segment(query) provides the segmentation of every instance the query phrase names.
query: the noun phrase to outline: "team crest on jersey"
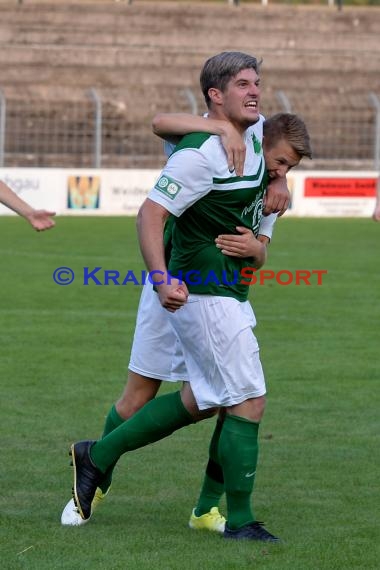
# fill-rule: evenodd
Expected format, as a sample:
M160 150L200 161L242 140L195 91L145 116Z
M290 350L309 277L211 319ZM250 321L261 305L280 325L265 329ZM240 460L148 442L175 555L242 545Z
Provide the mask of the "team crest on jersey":
M181 189L181 185L173 179L167 176L162 175L157 182L155 186L156 189L164 194L173 200L177 195Z
M261 154L262 150L262 146L261 143L253 133L252 138L253 146L255 154Z

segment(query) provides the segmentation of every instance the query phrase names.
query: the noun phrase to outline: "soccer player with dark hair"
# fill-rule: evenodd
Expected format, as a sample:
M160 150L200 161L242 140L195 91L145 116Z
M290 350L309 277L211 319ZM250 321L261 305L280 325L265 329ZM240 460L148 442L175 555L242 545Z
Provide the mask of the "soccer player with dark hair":
M165 278L155 282L160 302L171 314L171 322L178 336L185 359L188 376L195 399L188 401L178 393L164 395L146 405L136 414L99 441L78 442L72 446L74 473L74 498L82 519L91 517L91 504L96 490L121 454L165 437L177 429L194 421L192 411L225 408L225 417L213 439L218 452L227 500L228 518L224 534L226 538L277 541L255 518L250 504L257 459L257 438L259 423L265 407L265 383L258 354L257 342L251 330L255 324L254 314L247 300L248 286L233 277L248 263L256 262L259 267L265 260L266 246L257 239L267 178L260 141L250 127L259 121L259 89L258 66L255 58L238 52L224 52L206 62L200 79L208 103L210 118L228 119L241 132L246 144L245 172L240 178L232 174L218 138L197 133L184 138L173 153L155 186L139 212L138 225L141 249L149 271L160 271ZM311 155L307 135L302 154L284 141L277 155L273 149L273 162L270 175L281 169L285 172L297 164L303 155ZM249 235L249 249L246 256L223 254L223 240L239 236L239 228ZM172 235L172 248L168 268L165 259L163 235L164 224L171 213L175 218ZM179 275L197 268L202 278L200 283L182 282ZM216 280L206 279L211 268Z

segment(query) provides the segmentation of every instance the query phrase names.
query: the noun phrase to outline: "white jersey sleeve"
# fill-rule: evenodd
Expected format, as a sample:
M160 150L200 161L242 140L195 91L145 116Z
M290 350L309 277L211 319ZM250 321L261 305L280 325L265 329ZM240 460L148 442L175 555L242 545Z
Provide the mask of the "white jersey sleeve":
M270 214L267 216L262 216L259 227L258 234L263 235L271 239L272 237L275 222L276 222L278 215L279 214Z
M210 163L204 154L197 149L187 148L176 152L170 157L166 165L154 187L148 194L148 198L164 207L164 208L177 217L201 198L210 192L213 182L213 168L210 167Z

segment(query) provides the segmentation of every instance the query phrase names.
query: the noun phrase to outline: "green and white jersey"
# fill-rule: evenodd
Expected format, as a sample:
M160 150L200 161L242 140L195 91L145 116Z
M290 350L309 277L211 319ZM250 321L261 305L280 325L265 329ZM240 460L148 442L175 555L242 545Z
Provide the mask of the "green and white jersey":
M177 218L172 231L172 247L170 255L169 270L172 275L182 278L186 283L191 293L230 296L242 301L246 300L249 286L241 284L241 269L252 264L252 259L240 259L223 255L215 244L215 238L221 234L236 234L236 226L244 226L251 229L257 235L262 213L263 197L267 182L261 143L263 118L245 132L246 156L243 177L238 177L229 171L225 152L218 136L201 133L192 133L183 138L169 159L157 182L147 197L161 205Z

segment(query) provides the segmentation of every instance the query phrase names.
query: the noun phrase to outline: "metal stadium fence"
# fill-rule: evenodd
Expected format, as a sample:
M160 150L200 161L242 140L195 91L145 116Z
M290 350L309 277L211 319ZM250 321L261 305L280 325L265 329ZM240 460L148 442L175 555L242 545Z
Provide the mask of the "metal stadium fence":
M10 98L0 91L0 166L36 167L161 168L164 158L161 141L151 133L150 119L137 121L130 118L122 99L111 99L92 89L83 93L83 98L73 101L43 98ZM263 113L268 116L281 111L293 112L302 116L310 131L314 158L309 167L325 169L342 169L347 168L380 170L380 100L377 94L368 92L346 94L326 93L314 100L312 94L306 91L288 92L277 91L270 96L263 94ZM173 109L201 114L197 100L191 91L178 93L177 105L173 101ZM308 167L308 161L304 161L303 166Z

